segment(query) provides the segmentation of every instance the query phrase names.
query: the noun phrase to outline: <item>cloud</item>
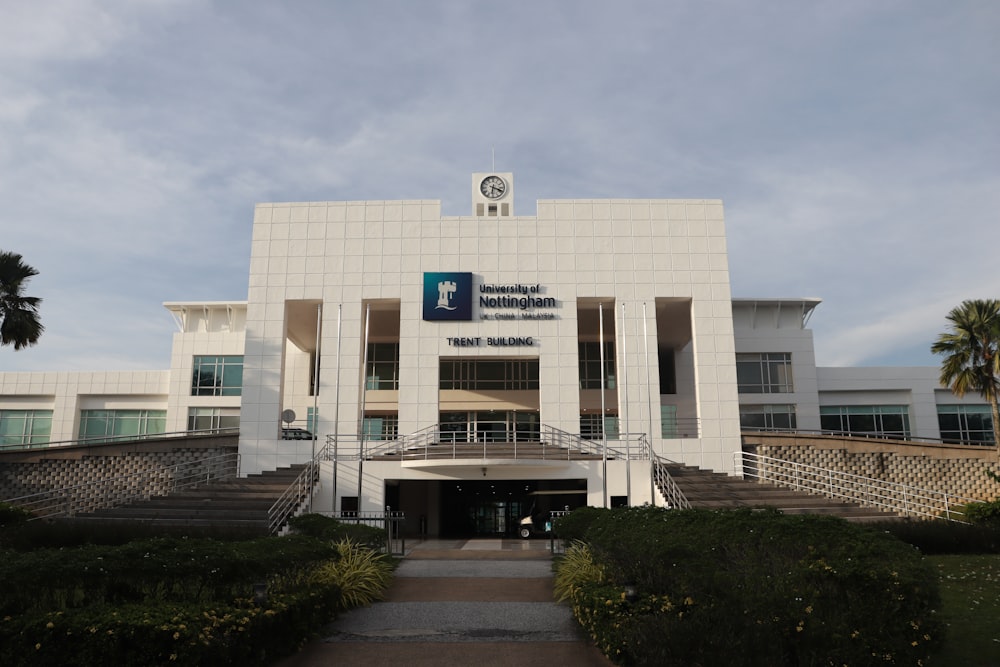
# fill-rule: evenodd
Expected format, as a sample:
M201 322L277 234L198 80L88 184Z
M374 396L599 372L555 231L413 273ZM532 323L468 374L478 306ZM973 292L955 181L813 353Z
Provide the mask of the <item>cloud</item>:
M258 201L440 198L446 216L468 213L468 173L489 168L495 151L497 168L517 175L518 214L531 215L539 197L721 197L726 205L733 293L742 296L819 296L825 300L813 318L818 358L827 363L927 362L923 340L937 331L948 308L976 294L995 294L996 210L1000 210L1000 130L997 126L1000 5L973 1L795 2L604 3L545 0L503 6L482 2L262 2L44 0L7 7L0 33L0 212L0 247L16 250L41 271L31 286L40 297L48 330L40 346L14 356L0 349L0 368L75 367L100 359L102 365L162 367L172 327L162 300L245 299L252 207Z

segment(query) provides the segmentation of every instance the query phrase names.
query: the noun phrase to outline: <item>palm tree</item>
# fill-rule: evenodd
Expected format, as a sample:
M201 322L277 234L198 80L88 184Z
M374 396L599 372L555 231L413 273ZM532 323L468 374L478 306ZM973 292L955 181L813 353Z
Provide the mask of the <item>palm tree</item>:
M994 442L1000 452L1000 412L998 408L998 395L1000 391L1000 300L984 300L967 300L949 312L947 319L951 324L950 331L940 334L937 341L930 346L933 353L945 355L942 364L940 378L942 385L949 386L956 396L962 397L967 392L977 392L989 401L991 408Z
M23 262L21 255L7 251L0 251L0 346L13 345L15 350L36 344L44 329L39 319L39 305L42 299L23 295L24 285L31 277L38 274L37 270Z

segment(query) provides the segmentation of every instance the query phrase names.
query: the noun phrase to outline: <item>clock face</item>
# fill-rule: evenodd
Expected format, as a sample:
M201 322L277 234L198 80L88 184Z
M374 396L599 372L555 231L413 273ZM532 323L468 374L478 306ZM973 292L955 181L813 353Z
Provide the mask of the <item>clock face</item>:
M498 176L492 175L483 179L480 186L481 193L488 198L493 199L497 199L503 196L506 191L506 183Z

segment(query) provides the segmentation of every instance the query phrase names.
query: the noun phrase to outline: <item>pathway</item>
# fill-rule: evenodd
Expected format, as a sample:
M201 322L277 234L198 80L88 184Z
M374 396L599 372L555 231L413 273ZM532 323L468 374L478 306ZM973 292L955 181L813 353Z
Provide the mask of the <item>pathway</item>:
M360 667L394 665L409 667L456 665L538 667L569 665L576 667L608 667L612 664L588 641L572 617L569 606L553 602L551 559L547 541L495 540L436 540L420 542L408 551L383 602L346 612L326 629L326 637L308 644L301 652L279 663L278 667L315 667L333 665Z

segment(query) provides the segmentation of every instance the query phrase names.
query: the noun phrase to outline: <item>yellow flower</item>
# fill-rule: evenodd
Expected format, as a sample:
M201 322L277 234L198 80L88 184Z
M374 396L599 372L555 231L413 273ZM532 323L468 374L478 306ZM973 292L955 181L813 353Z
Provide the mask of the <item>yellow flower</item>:
M179 639L180 635L180 633L178 632L174 632L172 637L175 640Z
M54 627L54 623L50 621L46 624L46 628L49 629L55 628Z
M41 644L40 643L36 643L35 648L36 650L40 650L41 646Z

